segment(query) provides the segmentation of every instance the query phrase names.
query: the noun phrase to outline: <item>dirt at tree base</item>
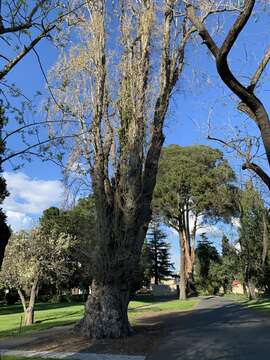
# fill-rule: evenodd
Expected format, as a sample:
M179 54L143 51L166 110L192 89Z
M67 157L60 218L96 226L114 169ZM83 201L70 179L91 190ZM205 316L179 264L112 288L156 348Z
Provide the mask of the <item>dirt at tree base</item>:
M136 319L136 325L133 326L134 334L130 337L118 339L112 339L94 340L80 337L73 333L73 327L69 327L53 328L17 338L8 338L0 340L0 348L22 350L36 351L59 352L88 352L106 354L144 355L150 353L159 343L162 338L167 335L177 327L181 326L181 318L191 311L183 312L167 312L159 313L151 312L144 314L144 318Z

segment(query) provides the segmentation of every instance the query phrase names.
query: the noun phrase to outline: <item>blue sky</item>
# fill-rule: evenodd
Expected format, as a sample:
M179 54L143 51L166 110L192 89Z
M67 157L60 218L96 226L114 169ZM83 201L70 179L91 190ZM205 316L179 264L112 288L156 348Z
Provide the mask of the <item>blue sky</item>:
M235 126L246 127L246 132L258 135L258 131L253 123L235 110L235 99L218 78L212 57L198 39L188 46L185 68L172 100L170 109L165 127L166 140L165 145L174 143L182 146L201 143L217 147L219 144L207 141L207 125L209 118L213 126L212 135L219 135L225 132L226 136L230 136ZM26 163L24 167L15 174L8 163L4 167L11 195L5 202L4 207L7 212L10 224L16 229L30 226L40 215L45 208L54 205L60 206L62 197L63 189L61 182L61 169L49 162L45 163L37 159L33 159L31 163ZM235 73L240 75L243 81L247 81L270 41L269 32L269 23L265 15L251 19L231 55L231 65ZM31 53L9 74L7 79L9 83L16 83L26 96L32 98L37 89L45 93L45 84L35 55ZM38 45L37 50L42 61L43 66L46 71L53 65L57 58L58 54L54 46L46 40ZM211 237L217 244L223 231L230 232L234 230L227 226L218 225L214 228L206 229ZM168 237L172 244L172 251L178 269L178 240L176 234L168 228ZM267 71L263 83L258 92L267 105L270 87ZM233 154L226 155L238 174L241 174L241 161ZM18 146L15 139L12 145ZM226 21L225 28L230 24ZM219 39L224 35L219 34Z

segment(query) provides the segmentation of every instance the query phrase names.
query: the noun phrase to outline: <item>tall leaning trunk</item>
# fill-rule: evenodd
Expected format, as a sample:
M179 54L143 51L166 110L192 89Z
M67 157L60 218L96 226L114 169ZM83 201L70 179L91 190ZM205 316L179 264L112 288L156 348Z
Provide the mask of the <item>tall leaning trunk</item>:
M179 299L182 300L186 300L187 296L187 282L186 263L187 256L186 253L186 243L185 245L186 239L186 235L185 231L180 230L179 233L179 238L180 258L180 288Z

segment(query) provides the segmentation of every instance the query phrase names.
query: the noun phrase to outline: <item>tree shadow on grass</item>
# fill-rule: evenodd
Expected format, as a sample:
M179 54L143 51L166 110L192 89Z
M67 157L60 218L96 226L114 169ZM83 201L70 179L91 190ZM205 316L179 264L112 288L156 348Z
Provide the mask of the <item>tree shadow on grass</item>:
M20 327L15 327L11 329L7 330L0 331L0 337L20 336L23 335L33 334L38 331L41 331L61 326L66 326L74 324L79 320L62 320L50 322L46 323L47 322L41 323L37 322L32 325L28 326L23 326L20 332Z
M246 300L241 302L241 304L247 307L252 310L258 310L265 313L269 315L270 309L270 299L265 297L261 298L256 299L258 300Z
M50 310L74 306L83 306L84 304L85 303L73 302L71 303L55 303L57 304L51 303L37 303L34 308L38 311L46 310ZM23 309L21 304L16 304L14 305L0 305L0 316L3 315L7 315L19 313L22 313Z
M67 317L67 314L65 313L62 314L58 316L51 317L40 320L35 321L35 324L42 324L42 323L54 320L63 318ZM79 315L78 316L79 318L80 312L78 311L75 312L71 313L68 313L68 317L69 316Z

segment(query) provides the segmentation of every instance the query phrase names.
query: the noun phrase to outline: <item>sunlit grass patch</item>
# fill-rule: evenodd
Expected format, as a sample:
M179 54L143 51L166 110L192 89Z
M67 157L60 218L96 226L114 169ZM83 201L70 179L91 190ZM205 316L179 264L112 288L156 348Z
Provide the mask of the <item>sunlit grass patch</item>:
M62 304L37 304L35 312L35 323L30 326L23 326L23 317L22 307L18 305L10 306L0 306L0 337L11 336L17 336L58 326L72 325L77 321L82 318L84 311L84 304L80 303L74 303L72 304L64 303ZM133 324L134 319L142 317L147 313L157 312L172 312L189 310L196 306L199 300L190 299L185 301L148 297L144 298L142 297L130 302L129 307L129 318Z

